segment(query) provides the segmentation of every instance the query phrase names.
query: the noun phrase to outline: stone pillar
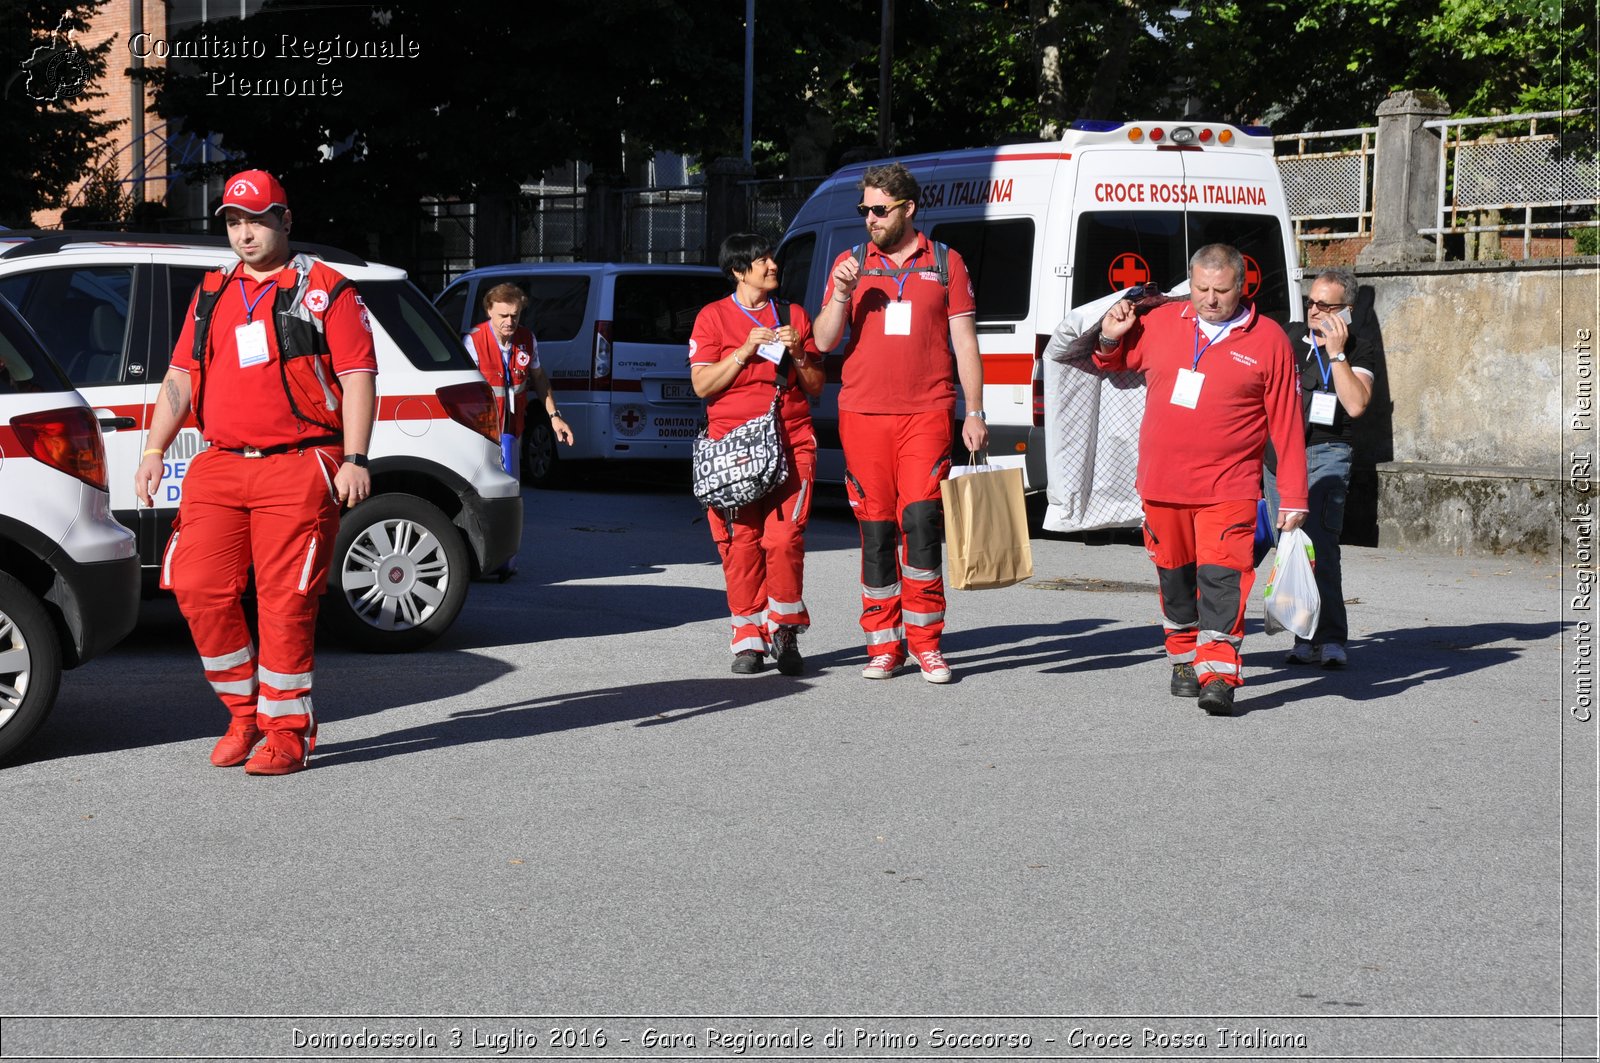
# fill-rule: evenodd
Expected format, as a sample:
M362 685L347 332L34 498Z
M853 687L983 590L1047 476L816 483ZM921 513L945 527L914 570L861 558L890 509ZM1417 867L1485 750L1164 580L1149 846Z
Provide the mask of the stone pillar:
M593 172L585 179L585 243L583 254L586 261L613 262L621 261L623 256L623 215L622 190L626 179L620 174Z
M754 166L742 158L720 157L713 160L706 169L704 221L705 225L704 260L715 265L721 242L730 235L751 230L748 190L740 183L754 178Z
M1440 138L1436 130L1424 128L1423 122L1446 116L1450 111L1444 100L1433 93L1405 91L1392 94L1377 108L1378 126L1373 192L1373 240L1357 257L1358 269L1430 260L1436 255L1434 239L1419 235L1417 229L1437 225L1440 185L1439 162Z
M480 195L475 206L473 261L475 267L518 261L514 229L515 224L511 198L504 194L488 193Z

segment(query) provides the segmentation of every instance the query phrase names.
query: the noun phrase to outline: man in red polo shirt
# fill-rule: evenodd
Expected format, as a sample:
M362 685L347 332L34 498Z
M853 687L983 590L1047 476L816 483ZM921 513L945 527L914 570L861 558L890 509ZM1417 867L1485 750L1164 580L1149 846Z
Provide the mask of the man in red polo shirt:
M868 168L862 180L861 211L869 239L858 260L855 248L837 257L813 332L818 348L830 352L848 332L839 404L840 432L847 468L847 491L862 532L862 619L869 661L862 674L869 679L889 679L910 653L928 682L949 683L952 673L939 648L946 612L941 566L943 519L939 485L949 472L957 378L965 402L962 442L973 453L985 449L988 438L982 399L983 373L976 332L974 292L961 255L931 242L913 226L920 189L915 177L900 163Z
M210 758L217 767L243 764L250 775L283 775L305 768L317 731L312 704L314 628L343 504L356 505L372 491L365 454L374 418L376 364L369 315L351 282L319 261L289 252L291 216L281 184L265 171L249 170L229 178L220 208L238 264L206 275L195 294L153 412L147 447L135 475L136 496L148 506L163 477L162 456L191 412L209 446L194 458L184 479L178 518L163 558L162 585L172 590L191 630L207 678L232 717ZM254 646L239 598L254 567L260 646Z
M1131 300L1118 300L1102 319L1095 361L1105 371L1132 370L1144 373L1147 394L1141 427L1136 482L1145 512L1144 533L1148 553L1157 567L1172 695L1197 698L1200 709L1213 716L1233 715L1235 689L1244 682L1240 654L1245 612L1254 578L1254 530L1262 483L1264 447L1270 436L1278 456L1282 506L1277 526L1285 530L1301 526L1307 511L1307 472L1297 364L1285 331L1243 299L1244 261L1231 245L1204 246L1190 258L1190 299L1157 307L1140 319Z

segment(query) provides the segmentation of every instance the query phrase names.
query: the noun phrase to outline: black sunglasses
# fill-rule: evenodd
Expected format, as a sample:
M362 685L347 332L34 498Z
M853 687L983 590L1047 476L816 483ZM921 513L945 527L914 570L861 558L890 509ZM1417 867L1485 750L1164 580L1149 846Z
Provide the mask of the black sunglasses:
M1324 313L1332 313L1342 309L1352 308L1354 304L1346 303L1330 303L1314 300L1307 300L1307 305Z
M892 211L906 204L909 200L902 199L888 205L880 204L870 205L864 204L858 204L856 209L861 217L865 218L869 213L878 218L885 218Z

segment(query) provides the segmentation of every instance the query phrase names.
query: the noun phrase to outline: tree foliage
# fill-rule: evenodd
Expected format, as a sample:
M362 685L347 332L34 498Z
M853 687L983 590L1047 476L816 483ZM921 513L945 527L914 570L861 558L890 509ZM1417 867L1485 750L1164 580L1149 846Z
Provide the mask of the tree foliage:
M187 37L256 38L273 44L269 57L172 64L156 88L156 107L197 133L219 132L230 151L283 175L295 192L300 232L362 248L367 234L410 229L422 196L503 197L552 166L575 158L612 173L660 148L711 158L740 152L744 47L743 2L693 3L688 0L545 0L525 16L495 24L467 0L390 0L381 6L313 5L270 0L257 15L198 26ZM1197 0L1184 8L1128 0L894 0L893 117L895 151L938 150L1033 136L1077 118L1120 119L1192 115L1241 123L1268 121L1282 132L1369 124L1389 91L1405 88L1434 90L1462 112L1556 107L1593 99L1592 19L1555 0ZM880 0L757 0L754 153L759 172L800 176L828 172L851 149L877 150ZM313 34L318 41L415 41L418 59L278 59L278 34ZM242 87L326 76L345 82L339 95L247 95Z
M105 0L13 0L0 6L0 71L4 71L3 105L0 109L0 141L6 148L0 155L0 225L27 226L34 211L62 206L69 188L88 173L103 141L115 128L96 109L82 105L104 95L91 86L104 73L110 41L89 50L74 39Z

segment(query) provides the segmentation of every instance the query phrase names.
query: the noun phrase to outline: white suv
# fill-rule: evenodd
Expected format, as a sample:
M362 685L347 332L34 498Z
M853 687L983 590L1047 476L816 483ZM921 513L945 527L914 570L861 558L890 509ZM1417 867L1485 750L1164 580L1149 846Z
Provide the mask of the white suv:
M38 729L54 704L63 668L73 668L117 643L136 623L139 604L139 564L133 535L111 516L105 453L95 416L9 305L0 298L0 761L10 756Z
M379 374L377 419L369 453L374 495L343 515L322 615L356 646L378 652L413 650L434 640L451 625L462 608L472 576L493 570L517 550L523 525L520 486L501 469L492 395L458 339L401 270L372 263L336 250L291 242L291 250L310 252L356 283L372 319ZM204 445L191 419L165 453L167 467L155 509L139 509L133 494L133 474L145 446L150 415L191 297L204 272L237 262L222 238L158 235L0 231L0 291L29 322L70 379L91 403L104 428L113 512L137 533L147 593L155 591L157 566L177 508L188 463Z

